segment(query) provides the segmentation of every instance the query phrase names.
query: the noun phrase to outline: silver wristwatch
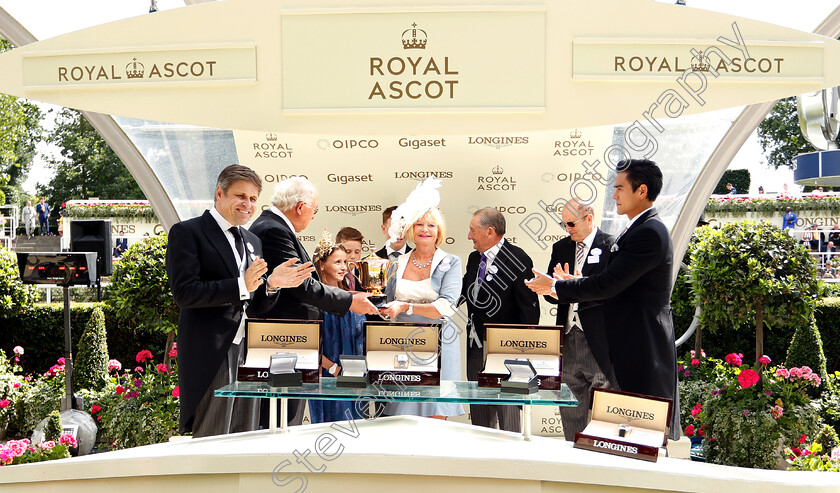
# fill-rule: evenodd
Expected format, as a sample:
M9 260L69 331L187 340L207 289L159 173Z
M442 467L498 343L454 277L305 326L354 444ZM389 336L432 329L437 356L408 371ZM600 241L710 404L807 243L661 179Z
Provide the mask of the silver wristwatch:
M408 308L406 312L407 315L413 315L414 311L414 307L412 303L408 303Z

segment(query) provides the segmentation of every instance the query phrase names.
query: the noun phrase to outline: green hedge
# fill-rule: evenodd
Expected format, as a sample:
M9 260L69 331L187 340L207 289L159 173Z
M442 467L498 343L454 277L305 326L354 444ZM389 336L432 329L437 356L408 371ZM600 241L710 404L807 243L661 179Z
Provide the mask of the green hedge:
M735 352L744 354L744 361L752 361L755 357L755 328L750 325L736 326L710 334L707 330L702 333L702 346L709 356L722 358L727 354ZM840 371L840 298L826 298L818 301L815 315L816 325L819 330L826 360L826 365L829 372ZM792 327L765 327L764 336L764 352L772 358L774 364L783 364L796 328ZM688 311L688 307L679 306L671 301L674 312L674 321L677 337L683 334L689 326L693 313ZM692 336L677 352L682 353L694 347L694 340Z
M731 183L736 190L738 194L748 194L751 181L750 173L749 170L743 169L738 169L734 170L726 170L713 192L713 194L727 194L730 192L726 188L726 183Z
M22 315L2 319L3 328L0 332L0 346L7 354L11 354L14 347L18 345L24 347L25 353L21 362L25 373L37 372L42 373L55 363L58 358L64 356L64 311L63 304L36 304ZM109 358L119 360L125 368L134 368L136 353L143 349L149 349L161 362L166 339L165 334L153 333L131 327L119 318L114 310L104 303L71 303L71 325L74 350L78 350L79 339L95 307L99 306L105 314Z

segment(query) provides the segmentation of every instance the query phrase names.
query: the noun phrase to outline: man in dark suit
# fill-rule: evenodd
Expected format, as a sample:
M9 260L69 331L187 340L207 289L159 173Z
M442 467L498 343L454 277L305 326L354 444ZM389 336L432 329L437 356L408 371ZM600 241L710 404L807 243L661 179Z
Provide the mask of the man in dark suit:
M564 280L556 280L545 274L535 272L536 277L527 283L537 294L548 295L554 293L560 303L603 301L604 320L611 360L619 388L624 391L634 392L673 399L675 408L670 437L678 440L680 433L677 393L675 340L670 305L673 248L667 228L660 219L653 204L662 188L662 173L654 161L633 159L619 162L613 196L619 214L626 214L630 220L628 227L617 238L612 248L608 265L600 274L575 279L563 275Z
M245 310L257 313L277 302L277 289L299 285L313 269L310 265L293 267L294 259L273 269L265 287L261 287L268 267L262 258L260 240L241 227L252 217L261 187L260 178L249 168L233 164L223 170L217 180L214 207L199 217L177 223L170 229L166 261L170 287L180 310L178 334L180 407L180 430L200 437L256 429L258 417L255 399L215 398L213 394L217 388L236 380L238 367L242 360Z
M40 232L41 235L49 235L49 225L48 221L50 216L50 209L49 204L45 203L45 199L42 196L39 201L35 208L38 216Z
M271 199L272 206L263 212L251 226L249 230L261 240L268 268L282 264L292 258L298 258L310 262L310 257L296 235L305 230L317 213L319 198L317 190L306 178L292 177L279 182ZM297 287L281 291L278 295L278 302L264 315L270 318L312 320L320 320L324 311L340 315L346 314L348 310L362 314L375 314L379 312L368 299L369 293L354 293L321 283L316 270ZM289 424L299 424L303 421L303 401L289 401ZM333 375L337 375L340 368L337 364L327 370Z
M375 252L376 256L383 259L389 259L394 260L401 255L411 251L411 247L407 245L407 239L403 238L397 243L392 244L386 243L382 248ZM381 229L387 240L391 237L389 231L391 223L391 216L394 210L396 210L397 206L392 206L385 209L382 214L382 222Z
M462 284L462 292L459 303L466 302L469 316L469 336L467 344L467 379L475 382L484 366L484 344L486 340L485 324L538 324L540 315L538 297L525 287L524 280L531 278L533 262L523 250L505 240L506 224L504 216L496 209L488 207L475 212L470 223L468 239L473 241L475 251L470 254ZM474 425L495 428L497 423L501 430L521 432L519 409L515 406L470 405L471 420Z
M565 440L573 441L576 433L581 432L588 422L590 394L592 387L617 388L607 345L601 301L593 301L577 304L559 303L553 296L544 296L549 303L558 304L556 324L565 326L562 379L568 386L578 400L578 407L561 407L560 411ZM593 208L574 199L565 205L561 213L564 227L569 235L554 244L547 272L573 272L577 275L590 276L602 272L606 267L613 238L602 231L593 224Z

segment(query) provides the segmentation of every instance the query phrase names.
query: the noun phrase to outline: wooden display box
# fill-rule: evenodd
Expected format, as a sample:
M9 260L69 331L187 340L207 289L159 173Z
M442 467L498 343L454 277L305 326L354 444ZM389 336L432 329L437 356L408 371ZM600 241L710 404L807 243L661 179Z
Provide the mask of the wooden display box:
M441 324L427 323L365 322L366 338L366 360L371 385L440 385L440 372L439 341ZM395 363L398 357L407 359L407 368L398 368Z
M534 367L540 380L539 388L545 390L560 390L562 375L563 326L542 326L522 324L486 324L485 365L483 371L478 373L478 387L499 387L508 374L504 361L510 359L527 358Z
M318 383L320 376L320 338L323 321L295 320L247 319L245 327L245 361L239 368L238 381L250 381L267 382L270 356L276 353L296 353L298 357L295 368L299 372L304 383Z
M670 399L595 387L592 391L591 405L592 419L583 431L576 434L574 447L655 462L658 460L660 447L667 445L674 402ZM623 437L619 436L619 425L626 425L632 428Z

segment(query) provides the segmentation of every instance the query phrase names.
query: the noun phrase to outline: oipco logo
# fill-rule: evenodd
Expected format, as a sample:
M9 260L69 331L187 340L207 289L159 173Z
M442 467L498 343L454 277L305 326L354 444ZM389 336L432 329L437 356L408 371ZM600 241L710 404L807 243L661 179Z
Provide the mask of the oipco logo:
M282 174L268 174L263 176L263 181L270 183L280 182L289 178L296 177L300 177L308 179L308 176L304 174L288 174L290 175Z
M374 149L379 147L378 141L374 139L337 139L333 140L322 138L317 141L317 147L322 150L342 150L365 149Z
M556 180L562 182L569 181L573 182L581 179L585 180L596 181L600 183L604 181L604 177L598 172L593 173L589 172L583 173L560 173L556 175Z
M524 206L496 206L495 208L500 212L504 214L526 214L528 209Z

